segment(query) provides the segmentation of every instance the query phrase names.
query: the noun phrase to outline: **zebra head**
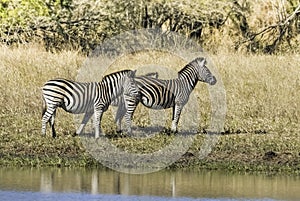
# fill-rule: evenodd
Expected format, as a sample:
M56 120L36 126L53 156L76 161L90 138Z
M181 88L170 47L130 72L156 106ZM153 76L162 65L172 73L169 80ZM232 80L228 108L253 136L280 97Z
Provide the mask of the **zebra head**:
M198 58L197 58L190 63L192 66L196 68L198 80L209 84L212 85L216 84L217 80L216 79L207 67L206 64L207 62L205 58L200 57Z
M129 70L127 73L127 77L126 75L125 78L123 85L123 94L126 95L133 97L137 97L139 94L139 90L137 85L134 79L135 78L136 70L134 71Z

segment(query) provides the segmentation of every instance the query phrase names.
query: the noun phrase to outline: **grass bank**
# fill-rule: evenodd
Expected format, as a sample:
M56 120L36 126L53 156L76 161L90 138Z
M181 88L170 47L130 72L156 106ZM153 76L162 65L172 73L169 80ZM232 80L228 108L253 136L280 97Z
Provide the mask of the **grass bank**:
M275 56L227 54L222 53L210 56L217 68L224 84L226 92L227 107L224 134L219 137L217 142L208 156L200 160L197 156L206 135L201 131L209 126L210 112L210 102L207 89L204 85L197 86L202 95L198 97L200 106L201 119L199 123L200 131L190 149L181 159L171 166L171 168L194 168L225 169L233 171L242 171L279 172L300 174L300 109L299 105L300 101L300 59L299 55L279 55ZM31 45L27 47L10 48L5 46L0 46L0 68L2 76L0 78L0 87L2 94L0 98L0 157L0 166L58 166L79 167L102 166L86 152L79 137L71 137L75 129L73 115L66 113L62 110L58 111L56 125L58 138L52 140L49 128L47 137L40 137L41 125L41 87L49 78L61 77L75 79L77 72L87 58L75 51L64 51L57 53L50 53L37 46ZM130 152L146 153L157 150L171 137L162 134L157 136L152 140L140 140L128 138L111 138L112 142ZM105 130L115 127L108 115L104 119L103 126ZM134 122L147 126L147 120Z

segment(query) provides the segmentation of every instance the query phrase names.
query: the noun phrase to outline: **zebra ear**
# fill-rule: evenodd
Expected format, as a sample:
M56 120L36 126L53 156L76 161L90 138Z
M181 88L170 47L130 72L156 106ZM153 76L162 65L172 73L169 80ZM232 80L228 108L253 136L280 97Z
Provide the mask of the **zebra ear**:
M206 58L203 58L201 62L200 61L201 66L205 66L207 63Z
M138 70L134 70L133 72L132 70L131 77L133 77L133 79L136 75L136 71Z

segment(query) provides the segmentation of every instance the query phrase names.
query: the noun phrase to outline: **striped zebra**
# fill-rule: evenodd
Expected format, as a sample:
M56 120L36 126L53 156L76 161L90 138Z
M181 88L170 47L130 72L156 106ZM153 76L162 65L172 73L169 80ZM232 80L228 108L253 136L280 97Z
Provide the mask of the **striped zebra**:
M134 111L136 107L137 106L135 106L137 102L134 100L138 100L140 98L137 96L133 97L129 94L125 94L122 96L120 96L115 99L111 104L113 106L118 106L118 109L115 117L115 121L117 124L117 132L120 133L121 131L121 122L125 114L125 125L127 126L127 130L130 135L131 131L131 115ZM152 72L144 75L143 76L135 77L135 79L142 79L143 77L147 77L158 78L158 73L156 72ZM125 112L128 110L129 110L127 113ZM134 98L133 99L133 100L130 99Z
M134 80L136 71L126 70L116 72L105 76L101 82L91 82L85 83L72 81L64 79L58 79L50 80L43 85L42 92L44 102L42 122L42 135L46 135L46 125L48 121L52 129L52 137L55 138L56 134L54 126L56 110L59 106L69 113L78 114L85 113L84 117L79 127L76 132L76 134L80 134L88 121L94 113L95 138L99 137L101 133L101 119L103 114L108 108L111 102L119 96L123 94L131 97L135 97L139 94L137 86Z
M149 108L156 109L162 109L173 108L172 122L171 127L171 132L177 132L177 127L181 112L184 106L187 102L191 93L195 87L198 81L207 83L213 85L217 82L216 78L212 74L206 65L206 59L201 57L195 59L189 63L183 68L178 72L178 76L176 79L166 80L159 79L147 76L136 77L135 80L138 87L140 95L137 97L124 96L125 100L121 101L118 108L116 120L119 131L121 128L121 122L124 115L127 120L128 121L132 119L132 116L139 102L140 102L145 106ZM131 133L131 128L129 128L128 132Z

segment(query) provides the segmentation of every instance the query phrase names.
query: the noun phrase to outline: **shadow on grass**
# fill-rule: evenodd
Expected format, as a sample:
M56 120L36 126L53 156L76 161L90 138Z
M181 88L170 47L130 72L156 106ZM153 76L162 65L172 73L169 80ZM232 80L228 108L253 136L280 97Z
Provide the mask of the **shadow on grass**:
M181 130L178 132L172 132L170 128L166 128L162 126L157 126L139 127L135 126L133 127L132 128L132 134L130 134L124 131L118 132L115 130L111 130L107 132L103 135L100 137L105 137L110 139L119 138L149 138L153 137L157 135L170 136L191 136L199 134L217 134L207 131L204 130L201 132L193 130ZM94 137L94 133L82 133L84 134L80 134L79 137L83 137L92 138ZM79 135L74 134L73 136L77 136Z

